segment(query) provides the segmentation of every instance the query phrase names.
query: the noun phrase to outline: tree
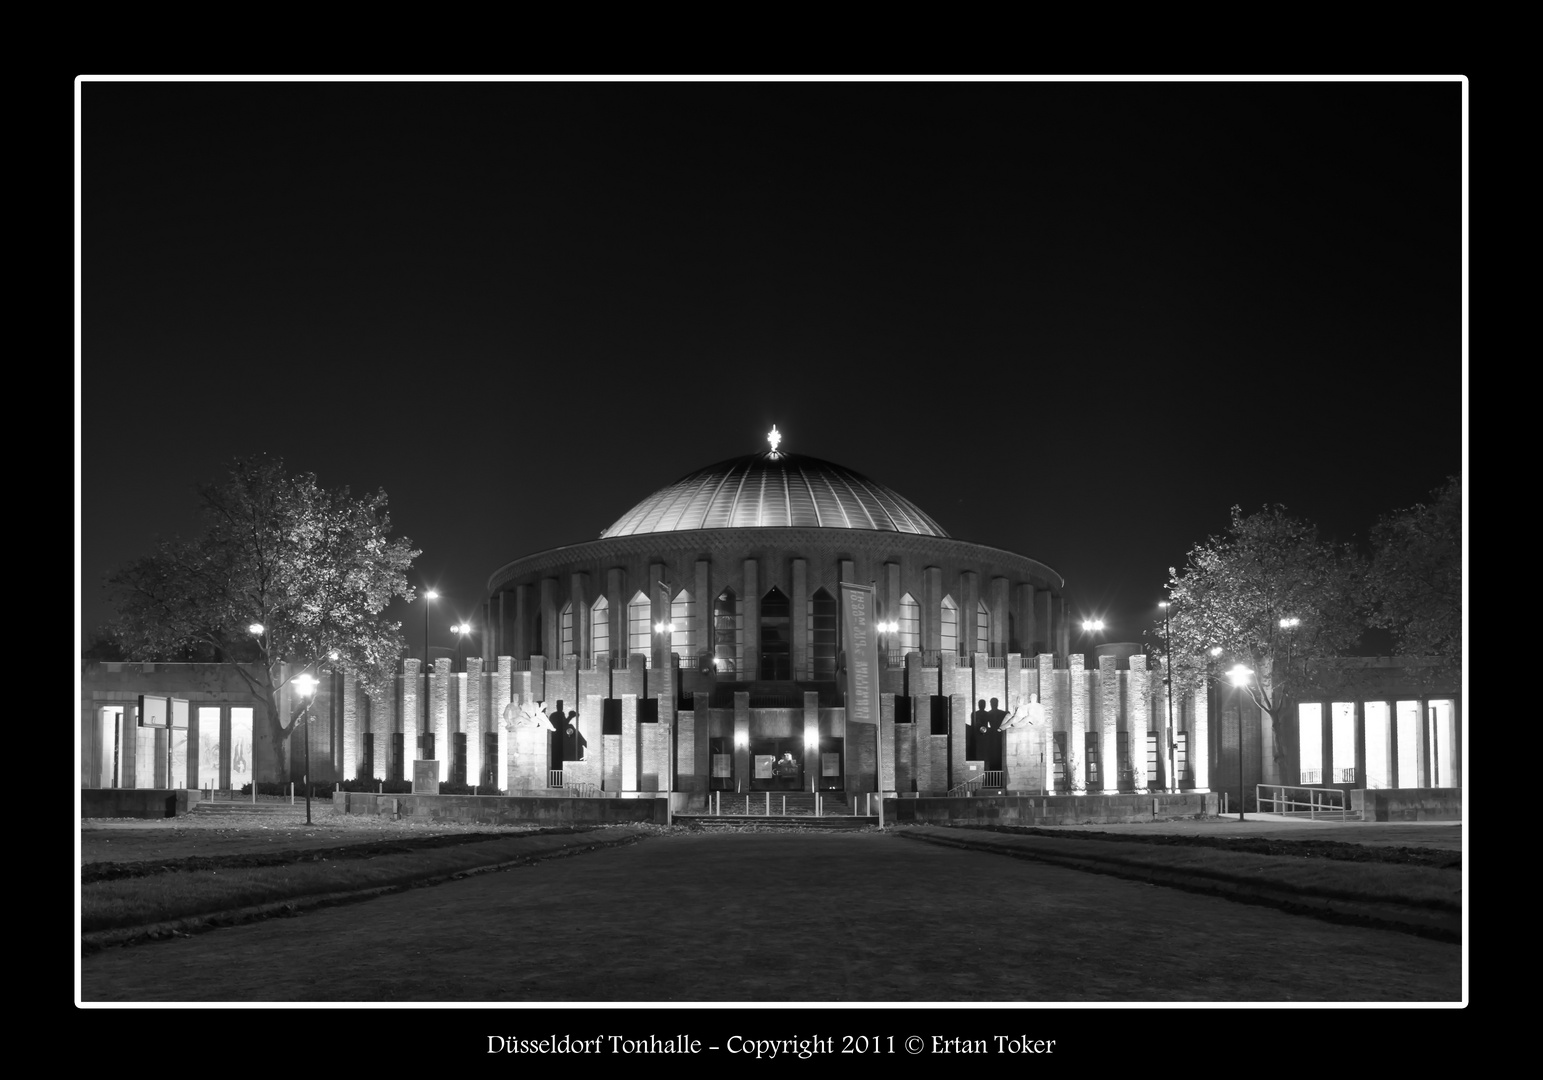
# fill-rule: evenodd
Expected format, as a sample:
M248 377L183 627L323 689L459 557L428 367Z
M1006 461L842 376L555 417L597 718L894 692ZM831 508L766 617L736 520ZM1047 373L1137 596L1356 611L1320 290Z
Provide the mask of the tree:
M111 632L126 656L135 660L171 659L205 650L233 665L252 692L268 746L281 753L298 719L281 715L280 692L289 681L329 660L356 672L367 686L381 687L404 650L399 623L385 621L381 614L394 598L414 599L406 575L417 554L405 538L392 538L385 492L361 499L320 487L314 474L286 475L281 460L258 456L235 460L225 481L198 487L206 528L196 539L163 541L155 553L133 561L107 576L107 586L119 613ZM259 635L248 630L255 623L264 627Z
M1225 679L1225 670L1240 662L1255 674L1244 685L1255 704L1270 717L1272 756L1278 768L1282 761L1281 722L1305 693L1327 689L1334 683L1336 668L1330 661L1354 649L1363 630L1362 589L1364 563L1351 547L1320 540L1315 525L1290 517L1282 506L1273 506L1246 517L1234 506L1228 533L1192 547L1183 572L1170 568L1168 636L1162 642L1172 661L1175 690ZM1164 639L1161 623L1153 636Z
M1443 486L1432 492L1431 501L1383 516L1371 533L1373 554L1367 579L1371 608L1371 625L1392 631L1401 654L1439 658L1449 668L1460 664L1462 645L1462 481L1451 476Z

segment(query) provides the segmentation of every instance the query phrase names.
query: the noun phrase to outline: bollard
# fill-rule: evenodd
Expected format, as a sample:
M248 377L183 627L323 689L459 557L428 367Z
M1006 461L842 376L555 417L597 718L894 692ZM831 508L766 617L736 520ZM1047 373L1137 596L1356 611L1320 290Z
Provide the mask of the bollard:
M765 792L765 816L770 817L769 802L769 790Z
M786 798L785 794L781 796L782 807L781 812L781 816L786 816Z
M289 787L290 787L290 803L293 807L295 798L294 788L294 784L291 780Z

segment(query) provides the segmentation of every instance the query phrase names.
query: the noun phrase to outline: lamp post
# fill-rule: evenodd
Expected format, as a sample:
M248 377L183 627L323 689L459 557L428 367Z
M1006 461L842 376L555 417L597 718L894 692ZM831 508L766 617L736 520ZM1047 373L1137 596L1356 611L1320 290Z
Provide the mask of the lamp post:
M1173 706L1173 690L1171 672L1171 644L1169 626L1169 617L1170 601L1159 602L1164 614L1164 646L1166 675L1165 682L1168 717L1167 737L1169 764L1168 775L1170 792L1177 794L1177 778L1174 773L1176 745Z
M429 638L429 614L427 602L438 598L439 594L434 589L429 589L424 592L425 604L424 612L425 640L423 697L423 727L419 737L420 747L423 741L423 737L428 735L430 731L430 709L429 700L430 692L429 673L430 667ZM404 779L412 780L410 775Z
M305 703L302 715L304 726L304 771L303 778L306 790L306 825L312 824L311 807L311 796L309 780L309 740L311 702L317 686L317 680L308 673L297 676L294 680L295 687L301 695Z
M1239 770L1240 790L1239 821L1244 821L1246 801L1244 785L1244 724L1242 704L1243 689L1254 672L1239 662L1227 674L1234 688L1237 701Z

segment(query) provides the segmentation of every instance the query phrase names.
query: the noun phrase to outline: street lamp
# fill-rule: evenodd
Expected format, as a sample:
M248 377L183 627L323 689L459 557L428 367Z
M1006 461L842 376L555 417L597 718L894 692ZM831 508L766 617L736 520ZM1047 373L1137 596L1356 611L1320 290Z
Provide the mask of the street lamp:
M1169 754L1169 781L1171 791L1176 794L1178 789L1175 772L1176 756L1176 743L1173 708L1173 692L1171 669L1171 641L1169 631L1169 616L1170 602L1166 601L1158 603L1164 613L1164 646L1166 673L1165 682L1169 721L1167 735Z
M462 650L465 636L473 632L473 627L468 623L458 623L451 626L451 631L457 635L457 672L461 669L463 663Z
M429 614L427 602L438 598L439 594L434 589L429 589L424 592L425 604L424 612L425 640L423 698L423 727L419 737L420 746L424 741L423 737L430 734L430 710L429 701L430 691L429 672L431 663L429 649ZM412 777L403 777L410 781Z
M1246 799L1244 791L1244 723L1242 703L1243 689L1254 672L1240 663L1228 671L1228 677L1234 687L1237 700L1237 712L1238 720L1240 797L1239 816L1240 822L1244 821Z
M310 711L312 698L317 688L317 679L305 672L294 679L295 686L305 702L302 717L305 726L304 739L304 758L305 762L303 778L306 790L306 825L312 824L311 807L311 794L309 778Z

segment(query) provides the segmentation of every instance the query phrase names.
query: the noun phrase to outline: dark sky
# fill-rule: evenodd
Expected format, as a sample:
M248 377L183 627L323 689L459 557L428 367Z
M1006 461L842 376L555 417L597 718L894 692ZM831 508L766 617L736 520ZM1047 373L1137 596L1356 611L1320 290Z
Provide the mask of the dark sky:
M701 465L761 449L774 422L787 450L835 461L895 488L956 536L1032 556L1064 575L1076 614L1104 616L1112 640L1137 640L1190 545L1226 528L1229 507L1281 503L1340 539L1363 538L1378 514L1414 503L1464 466L1463 87L1459 82L1109 83L87 83L81 84L80 597L83 632L106 620L101 575L167 536L197 530L193 488L237 454L265 451L333 486L388 491L395 529L421 548L420 577L447 595L432 613L438 645L454 615L473 615L494 569L527 553L590 539L649 493ZM399 606L410 642L422 640L422 608Z

